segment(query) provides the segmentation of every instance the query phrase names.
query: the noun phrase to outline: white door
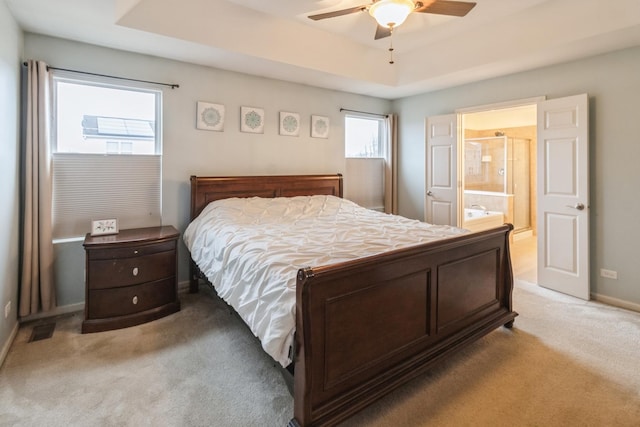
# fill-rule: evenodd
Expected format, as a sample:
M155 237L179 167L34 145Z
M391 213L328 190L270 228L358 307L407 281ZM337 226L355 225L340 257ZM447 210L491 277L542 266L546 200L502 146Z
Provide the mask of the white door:
M456 226L458 221L457 204L457 117L455 113L441 116L428 117L426 121L426 184L425 207L425 221L434 224Z
M538 284L551 289L587 300L590 298L589 277L589 180L588 153L588 96L583 94L570 97L540 102L538 106L537 136L538 200L537 222L538 228Z

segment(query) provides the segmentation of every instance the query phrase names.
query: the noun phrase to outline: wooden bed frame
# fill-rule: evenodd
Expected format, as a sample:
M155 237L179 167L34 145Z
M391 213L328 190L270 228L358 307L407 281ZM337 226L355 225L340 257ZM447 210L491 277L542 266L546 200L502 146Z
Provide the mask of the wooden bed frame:
M507 224L496 228L319 268L310 267L299 270L297 277L294 389L294 416L288 426L333 425L347 418L392 390L424 372L432 364L456 352L500 326L511 328L517 313L512 310L513 279L509 250L509 235L513 225ZM229 197L267 197L326 194L342 197L342 177L338 175L299 175L295 176L229 177L191 177L191 219L195 218L210 201ZM192 260L190 290L197 293L199 273Z

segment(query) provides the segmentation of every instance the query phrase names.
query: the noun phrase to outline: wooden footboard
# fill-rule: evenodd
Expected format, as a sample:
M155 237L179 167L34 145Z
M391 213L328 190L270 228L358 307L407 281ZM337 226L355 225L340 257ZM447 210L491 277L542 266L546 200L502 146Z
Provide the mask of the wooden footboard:
M498 228L331 266L300 270L297 282L295 384L294 418L290 426L332 425L340 422L390 391L425 371L428 367L502 325L510 328L517 314L512 309L511 300L513 281L509 252L509 233L513 227L506 224Z
M511 300L513 281L509 252L509 234L513 227L508 224L501 227L325 267L299 270L297 281L294 393L294 415L290 426L332 425L345 419L390 391L425 371L430 365L446 357L502 325L510 327L517 314L512 309ZM210 201L229 197L267 197L326 194L342 197L342 177L338 175L230 177L191 177L191 219L195 218ZM191 262L191 292L198 290L198 270Z

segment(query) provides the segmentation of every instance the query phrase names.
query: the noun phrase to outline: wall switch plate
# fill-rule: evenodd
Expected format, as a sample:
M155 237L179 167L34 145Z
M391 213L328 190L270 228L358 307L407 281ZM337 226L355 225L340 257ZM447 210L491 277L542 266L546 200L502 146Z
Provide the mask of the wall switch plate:
M4 314L5 319L8 318L9 315L11 310L11 301L10 301L5 305Z
M600 275L603 277L613 279L617 279L617 272L612 270L602 269L600 271Z

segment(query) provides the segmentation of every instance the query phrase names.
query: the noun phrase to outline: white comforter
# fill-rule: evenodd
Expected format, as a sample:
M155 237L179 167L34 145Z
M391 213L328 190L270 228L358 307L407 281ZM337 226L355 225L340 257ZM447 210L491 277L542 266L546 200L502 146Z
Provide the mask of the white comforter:
M211 202L185 231L183 238L194 261L214 286L219 296L234 308L260 340L265 351L284 367L291 362L290 348L295 330L295 298L296 275L299 268L326 265L458 235L467 231L453 227L432 225L418 221L365 209L347 200L331 196L304 196L287 198L233 198Z

